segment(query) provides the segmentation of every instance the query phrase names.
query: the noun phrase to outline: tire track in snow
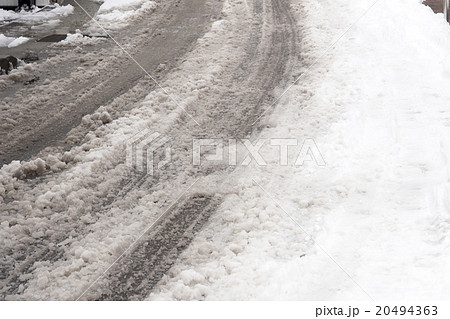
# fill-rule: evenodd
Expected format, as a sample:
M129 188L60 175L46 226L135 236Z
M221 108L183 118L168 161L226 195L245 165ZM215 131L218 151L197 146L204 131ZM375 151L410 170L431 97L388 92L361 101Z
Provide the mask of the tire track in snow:
M131 300L140 299L148 294L175 262L180 254L190 243L196 234L214 211L220 200L209 195L195 194L167 213L162 222L147 233L145 240L141 240L133 251L123 257L120 267L116 267L104 277L103 284L92 287L83 299L110 300Z
M51 100L45 98L35 99L39 105L36 109L40 117L24 125L34 126L32 133L24 133L29 130L19 126L7 134L15 133L18 138L9 140L0 129L0 145L4 155L0 155L0 163L6 163L13 159L25 159L44 147L53 144L62 144L61 140L70 129L78 124L84 114L93 112L101 105L120 95L126 95L137 82L144 87L140 90L145 93L142 98L154 88L155 84L147 79L142 79L143 75L139 67L126 59L122 69L114 71L110 74L100 74L100 80L106 80L102 84L106 89L100 95L89 79L80 83L75 82L67 91ZM148 70L154 69L168 60L166 69L159 73L160 77L176 67L179 60L192 49L197 39L206 32L212 17L220 11L221 5L216 3L206 7L207 0L186 0L171 2L165 6L160 15L150 15L148 20L138 21L134 27L125 32L140 32L149 24L152 29L150 36L145 36L144 41L133 48L133 55ZM89 226L80 221L81 216L63 218L58 220L59 233L51 237L33 238L27 228L22 230L29 236L20 243L13 243L14 247L4 247L0 264L0 300L10 295L20 294L25 288L37 263L52 263L64 258L64 247L56 244L84 236L90 231ZM142 175L130 174L123 178L123 183L129 187L124 190L119 186L113 190L114 196L99 196L94 201L94 208L100 216L110 211L111 203L116 201L115 197L122 198L142 179ZM59 109L60 105L72 100L75 93L88 84L89 92L80 96L76 93L70 116L61 112L48 116L53 108ZM31 193L45 183L47 178L53 178L57 173L27 180L28 189ZM140 97L130 93L124 100L115 117L119 117L131 107L126 102ZM18 214L20 208L2 207L2 213L11 216ZM83 136L89 132L82 128L77 128L77 136ZM67 207L61 207L57 214L67 214ZM117 68L114 64L118 56L113 56L110 67ZM7 198L6 203L14 203L18 198ZM30 138L30 135L35 135L37 130L41 139ZM14 103L21 105L22 98ZM136 40L143 40L139 35ZM31 98L28 94L23 99Z
M58 78L52 79L51 85L41 84L34 88L25 88L19 91L12 97L5 99L6 103L0 107L0 165L6 164L14 160L26 160L47 147L58 145L67 148L65 138L71 129L78 126L85 114L91 114L101 106L110 103L116 98L125 94L138 84L145 86L141 90L147 94L156 87L155 83L146 77L142 70L121 50L111 42L92 55L85 53L81 55L73 50L58 51L60 61L56 66ZM160 81L163 76L178 65L178 61L194 47L197 39L202 37L210 24L210 19L220 11L220 3L215 2L206 6L207 0L179 0L160 3L156 11L148 14L147 18L141 18L133 25L120 32L110 32L142 66L146 70ZM14 119L16 125L8 125L8 118ZM81 68L85 69L83 75L75 74ZM37 74L37 76L46 77L52 76L47 74ZM157 68L162 64L166 64L163 70ZM146 94L133 97L142 99ZM124 112L129 105L123 105ZM88 70L84 64L89 64ZM123 113L118 112L117 116Z
M251 30L250 41L246 50L247 55L244 59L224 81L224 86L229 88L225 94L221 92L215 97L210 97L208 101L217 101L213 104L200 104L193 110L194 114L201 114L200 110L208 109L209 118L201 120L201 127L184 122L173 128L168 134L178 143L172 147L179 156L184 159L183 164L177 163L165 168L164 173L165 177L180 174L180 168L188 167L192 150L190 146L194 137L247 138L259 132L262 126L256 128L252 126L253 121L262 113L267 105L274 99L272 92L276 87L284 85L286 72L291 62L295 58L297 42L296 23L290 12L289 4L281 0L273 0L262 3L254 1L253 14L261 17L261 21ZM84 298L91 300L113 300L144 299L151 291L197 232L207 220L219 203L217 197L212 208L209 200L199 201L198 195L193 195L181 208L171 215L170 226L175 231L162 227L169 237L164 236L165 240L155 241L154 232L147 233L134 250L114 265L110 272L95 285ZM191 174L198 177L230 172L234 168L223 166L216 166L205 169L200 168ZM155 178L145 178L135 182L136 187L147 189L154 187ZM264 22L271 24L270 32L265 34L262 26Z
M66 243L76 242L96 231L96 224L114 213L115 208L129 213L138 205L143 193L150 194L171 185L170 181L174 179L187 182L192 177L206 177L216 174L225 174L233 169L229 167L219 167L193 168L191 163L192 149L192 138L207 137L244 138L258 133L262 126L255 128L250 125L273 99L272 92L278 86L283 87L287 81L285 75L292 60L296 58L296 28L294 19L290 15L289 4L280 0L253 1L252 13L257 23L248 23L248 28L243 32L239 29L233 34L247 39L245 51L247 53L239 63L232 65L218 82L217 89L206 93L188 110L202 123L201 127L196 126L187 119L180 119L166 134L174 141L173 150L178 156L178 160L174 161L158 176L152 176L129 173L124 174L122 170L114 171L119 163L111 162L104 172L105 180L109 179L108 186L116 185L105 191L96 179L86 180L82 187L86 187L86 202L92 202L92 211L91 215L94 220L87 224L81 221L85 213L82 209L77 215L67 216L68 207L53 208L51 218L55 217L59 228L57 234L50 238L34 239L29 235L25 251L14 252L4 264L9 273L9 277L1 282L7 287L2 296L18 294L27 289L29 280L33 277L33 273L41 263L60 263L72 257L67 255L67 250L52 243ZM134 256L131 265L126 260L111 269L111 273L94 292L90 292L89 299L120 299L127 298L144 299L173 261L169 250L155 259L148 258L148 254L138 253L147 250L142 247L155 242L151 233L143 239L130 256ZM184 209L174 213L179 224L172 240L187 242L180 237L187 233L193 235L207 220L213 209L207 200L199 200L197 195L193 195L185 204ZM33 181L29 181L30 193L46 182L46 176L42 176ZM180 212L193 210L187 207L194 207L197 215L188 214L184 220ZM129 270L136 262L142 268L138 272ZM150 280L144 285L140 284L144 277ZM204 198L214 198L215 203L217 197L210 194ZM123 175L116 177L117 171ZM125 294L123 286L128 287ZM156 273L151 269L160 269ZM118 179L114 182L110 182L114 178ZM198 216L203 216L199 221Z

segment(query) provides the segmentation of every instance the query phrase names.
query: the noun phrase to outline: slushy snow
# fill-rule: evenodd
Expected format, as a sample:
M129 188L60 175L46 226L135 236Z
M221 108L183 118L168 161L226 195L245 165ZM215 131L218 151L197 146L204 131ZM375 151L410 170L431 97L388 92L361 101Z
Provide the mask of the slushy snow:
M297 16L302 63L292 67L291 79L303 76L279 101L272 114L261 118L265 128L258 137L265 139L280 138L313 139L325 161L325 166L317 165L313 156L301 166L292 165L293 152L288 166L279 165L279 152L262 149L267 166L238 167L221 185L214 177L205 177L198 191L223 194L225 200L148 299L288 299L311 300L346 299L448 299L450 251L449 156L450 112L448 108L450 77L450 28L441 15L436 15L418 0L380 0L372 8L373 0L292 0L292 10ZM187 174L159 186L153 193L136 188L103 210L102 200L123 187L121 177L131 173L123 162L124 144L135 134L149 127L163 134L176 124L183 112L172 103L162 89L156 89L124 115L110 117L122 97L84 117L81 125L93 128L78 145L65 152L43 152L29 161L14 161L0 168L0 203L4 208L0 223L0 248L18 255L17 242L26 247L31 238L48 238L65 256L53 262L36 262L28 274L15 273L29 281L6 299L76 299L116 259L179 193L194 181ZM201 90L218 90L224 71L246 53L239 33L246 10L244 1L226 0L221 18L163 81L163 88L186 108L205 97ZM129 10L111 5L96 17L119 10L119 15ZM9 265L14 265L13 255L5 255ZM82 69L79 76L96 76ZM80 35L74 35L69 42L82 39ZM284 86L275 95L281 96Z

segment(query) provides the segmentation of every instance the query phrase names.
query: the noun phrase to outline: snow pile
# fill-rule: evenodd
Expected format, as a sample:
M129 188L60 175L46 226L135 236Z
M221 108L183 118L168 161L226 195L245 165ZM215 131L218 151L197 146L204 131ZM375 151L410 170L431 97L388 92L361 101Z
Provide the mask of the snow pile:
M270 128L262 132L262 137L314 138L327 164L326 168L317 167L313 161L301 167L279 166L277 154L263 154L268 164L236 172L237 185L227 190L230 194L208 226L193 242L150 299L289 299L312 300L347 299L448 299L450 251L450 210L448 206L450 157L450 112L448 108L450 77L450 28L440 15L435 15L419 1L409 0L380 1L330 49L331 45L374 3L370 0L302 0L293 5L297 12L301 30L303 69L297 69L297 75L311 67L303 78L282 98L270 120Z
M87 36L82 34L80 30L76 30L76 33L71 33L67 34L67 37L59 42L52 44L53 47L57 47L70 46L74 47L83 46L92 46L98 44L102 42L107 41L107 39L103 37L93 37Z
M6 47L10 48L18 46L29 41L29 38L25 37L13 38L15 37L8 37L2 34L0 34L0 47Z
M16 47L29 41L30 39L26 37L21 36L18 38L16 38L8 44L8 48Z
M91 38L84 35L78 32L77 33L71 34L67 34L67 37L63 40L56 44L54 45L56 46L67 45L71 45L75 46L80 45L85 45L90 43L91 42Z
M70 15L68 14L72 14L74 10L74 8L73 6L69 4L64 6L58 5L60 4L55 4L55 8L49 11L52 15L56 15L64 17Z
M117 29L121 28L125 26L132 20L136 18L137 16L151 13L155 9L157 4L153 1L143 0L105 0L100 7L96 16L97 19L101 26L108 29Z
M0 21L11 20L17 17L17 13L15 11L9 10L0 9Z
M135 8L140 6L144 3L148 1L144 0L106 0L104 1L103 1L99 9L99 13L102 13L111 11L115 9L119 9L122 10L131 8Z
M27 23L33 24L37 22L52 19L56 17L64 17L74 12L74 7L70 4L62 6L57 4L50 10L43 10L37 7L30 10L23 10L16 12L10 10L6 10L0 9L0 25L6 23L14 21L14 22Z
M2 34L0 34L0 47L7 47L10 43L14 41L16 39L13 37L8 37Z

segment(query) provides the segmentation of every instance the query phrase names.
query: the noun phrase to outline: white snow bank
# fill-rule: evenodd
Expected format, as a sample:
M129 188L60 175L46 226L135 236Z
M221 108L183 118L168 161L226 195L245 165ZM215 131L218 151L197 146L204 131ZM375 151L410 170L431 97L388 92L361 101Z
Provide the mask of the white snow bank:
M0 25L12 21L24 23L35 23L38 21L53 19L58 16L63 17L73 13L74 7L70 4L62 6L57 4L55 4L53 9L49 10L42 10L42 12L40 8L35 8L31 10L22 10L18 12L7 10L0 9Z
M8 37L3 34L0 34L0 47L6 47L10 48L18 46L29 41L29 38L25 37L13 38L15 37Z
M67 36L64 40L60 41L60 44L64 45L68 44L75 45L85 44L91 40L90 38L78 32L77 33L71 34L67 34Z
M106 0L102 2L102 4L99 9L99 12L106 12L111 11L114 9L119 9L124 10L122 9L137 7L142 5L144 3L149 1L146 0Z
M8 44L8 48L16 47L29 41L30 39L26 37L20 36L22 37L16 38Z
M66 16L73 13L74 9L75 8L71 5L70 4L63 6L56 4L56 7L50 11L49 12L53 15Z
M13 37L8 37L3 34L0 34L0 47L7 47L10 43L14 41L16 39Z
M0 21L8 20L13 19L17 16L17 13L15 11L9 10L0 9Z
M102 27L109 29L118 29L123 27L127 25L137 16L150 13L155 9L157 4L153 1L143 0L106 0L102 2L102 3L96 16L96 18Z

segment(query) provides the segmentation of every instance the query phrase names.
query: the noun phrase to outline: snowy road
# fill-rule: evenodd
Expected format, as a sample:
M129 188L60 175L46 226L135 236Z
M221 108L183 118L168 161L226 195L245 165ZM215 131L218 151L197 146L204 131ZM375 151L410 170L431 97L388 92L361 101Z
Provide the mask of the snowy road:
M40 78L35 85L18 90L12 96L2 99L2 163L16 159L29 160L21 163L14 162L2 168L2 210L2 299L76 299L89 288L82 298L95 299L144 299L206 221L221 199L220 183L232 168L227 166L192 167L192 140L199 137L218 138L246 138L262 129L252 125L274 99L274 90L288 84L290 68L297 60L297 38L296 23L287 3L280 0L234 2L185 0L160 3L139 15L128 29L111 32L116 40L139 64L132 62L123 50L104 39L96 43L95 52L87 45L76 45L75 49L36 65L32 70L20 70L26 78L32 74ZM173 156L169 165L156 175L137 174L125 166L124 146L127 140L144 129L159 132L170 139ZM131 243L169 207L170 215L157 228L148 233L94 285L89 287ZM141 66L160 83L160 87L142 71ZM179 203L175 200L181 195L184 199ZM50 73L45 72L53 67L57 68ZM65 65L60 72L57 65ZM152 250L159 253L150 257Z
M327 165L319 168L313 160L300 167L280 165L278 152L264 151L267 166L255 165L233 172L226 197L217 211L150 295L148 300L274 300L448 300L450 280L448 269L450 252L449 171L449 76L450 28L441 15L436 15L419 1L409 0L370 1L354 0L293 1L292 7L299 15L303 62L309 72L280 101L270 119L270 126L261 132L261 138L284 137L313 137Z
M48 47L48 59L23 66L0 78L0 244L0 298L8 300L192 300L234 299L361 300L450 299L448 265L450 261L449 146L450 27L441 17L417 0L190 0L159 1L133 0L118 8L110 1L101 6L95 20L105 27L103 31L94 21L83 26L82 34L110 34L113 38L85 37L78 33ZM130 168L130 148L136 162L147 149L153 151L154 170L151 174ZM195 142L201 139L209 139L195 165ZM221 154L215 146L223 142L230 148ZM231 162L234 152L240 152L239 164Z
M14 90L12 96L2 97L3 109L6 114L2 114L3 122L1 126L2 148L0 163L5 163L15 159L25 159L35 154L44 147L57 143L62 144L62 140L71 129L79 124L84 115L94 112L100 106L108 103L118 96L122 96L132 88L139 89L142 93L122 98L122 110L116 110L118 116L155 87L155 83L149 78L144 78L145 74L141 68L153 74L160 64L165 63L165 70L156 74L159 79L171 68L177 65L177 59L191 49L193 42L206 31L210 17L218 12L217 5L201 10L192 9L204 7L204 1L194 1L185 7L177 6L172 2L161 7L159 11L153 14L151 9L146 10L140 15L151 14L151 19L136 22L133 27L114 35L117 42L122 43L127 51L132 53L135 60L139 61L139 65L130 59L113 41L95 48L101 52L90 52L89 47L74 54L67 50L58 52L58 56L43 63L30 75L24 77L39 77L43 79L36 86ZM16 125L7 125L8 119L16 121ZM91 84L95 76L95 87ZM132 97L132 101L126 100ZM17 105L26 107L15 107Z

